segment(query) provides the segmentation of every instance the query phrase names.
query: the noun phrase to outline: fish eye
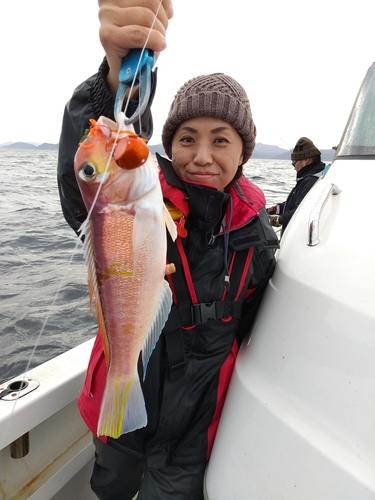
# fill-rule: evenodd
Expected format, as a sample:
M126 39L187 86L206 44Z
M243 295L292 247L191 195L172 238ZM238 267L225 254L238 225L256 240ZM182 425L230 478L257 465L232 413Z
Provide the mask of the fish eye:
M89 182L95 179L96 177L96 171L95 167L92 163L88 162L84 162L81 167L79 171L79 174L80 178L87 182Z

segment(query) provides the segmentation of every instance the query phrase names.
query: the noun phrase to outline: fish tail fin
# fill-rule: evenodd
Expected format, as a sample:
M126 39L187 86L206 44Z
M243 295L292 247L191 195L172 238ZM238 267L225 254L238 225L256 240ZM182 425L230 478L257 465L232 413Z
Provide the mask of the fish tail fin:
M108 377L102 401L97 431L98 436L102 435L117 438L122 434L147 426L147 414L143 394L137 372L134 377L126 380L116 377L115 379Z

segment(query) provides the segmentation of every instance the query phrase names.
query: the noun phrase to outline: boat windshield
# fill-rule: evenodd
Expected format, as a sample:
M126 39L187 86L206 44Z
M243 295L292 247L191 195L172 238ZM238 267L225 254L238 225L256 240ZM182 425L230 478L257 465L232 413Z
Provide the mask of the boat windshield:
M355 156L375 156L375 63L373 63L366 75L361 86L343 135L336 153L336 157Z

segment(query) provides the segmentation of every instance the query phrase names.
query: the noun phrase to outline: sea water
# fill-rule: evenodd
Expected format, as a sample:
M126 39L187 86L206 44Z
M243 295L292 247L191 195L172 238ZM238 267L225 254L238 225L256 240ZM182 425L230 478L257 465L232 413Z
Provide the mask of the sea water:
M90 317L87 285L87 272L83 257L82 244L63 217L59 200L56 177L57 151L23 150L12 150L0 148L0 250L0 384L87 340L96 334L97 328L95 316ZM288 160L249 160L244 170L246 176L264 191L268 206L284 200L295 183L295 171Z

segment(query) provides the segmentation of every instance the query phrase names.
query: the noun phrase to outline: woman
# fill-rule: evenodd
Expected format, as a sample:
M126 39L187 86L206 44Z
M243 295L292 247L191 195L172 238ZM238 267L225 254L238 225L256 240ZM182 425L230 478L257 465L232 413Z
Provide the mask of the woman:
M106 368L100 336L96 338L79 404L81 414L94 436L96 460L90 485L99 499L130 499L138 492L138 500L169 499L203 499L203 475L210 453L239 345L250 328L263 291L274 270L274 249L279 245L266 215L264 194L242 175L242 166L250 157L254 148L256 132L247 95L238 82L223 73L194 77L177 92L162 132L163 147L170 160L159 156L160 178L165 202L176 223L178 234L176 242L168 241L168 261L176 264L176 272L168 277L174 297L174 304L162 334L151 356L142 388L144 393L148 418L147 426L114 439L95 436L98 416L106 375ZM140 25L149 26L153 18L155 1L145 0L136 8L130 0L106 1L101 2L101 37L107 56L96 74L76 89L65 110L59 153L58 178L62 208L67 221L76 231L87 215L74 175L73 162L79 139L87 126L89 118L113 117L114 93L117 87L115 76L122 58L133 45L131 33L140 33ZM147 48L163 50L165 29L171 14L169 2L164 2ZM148 109L136 127L138 133L147 138L152 134L152 123L150 111L151 97ZM157 84L153 76L153 91ZM117 29L120 22L124 31Z

